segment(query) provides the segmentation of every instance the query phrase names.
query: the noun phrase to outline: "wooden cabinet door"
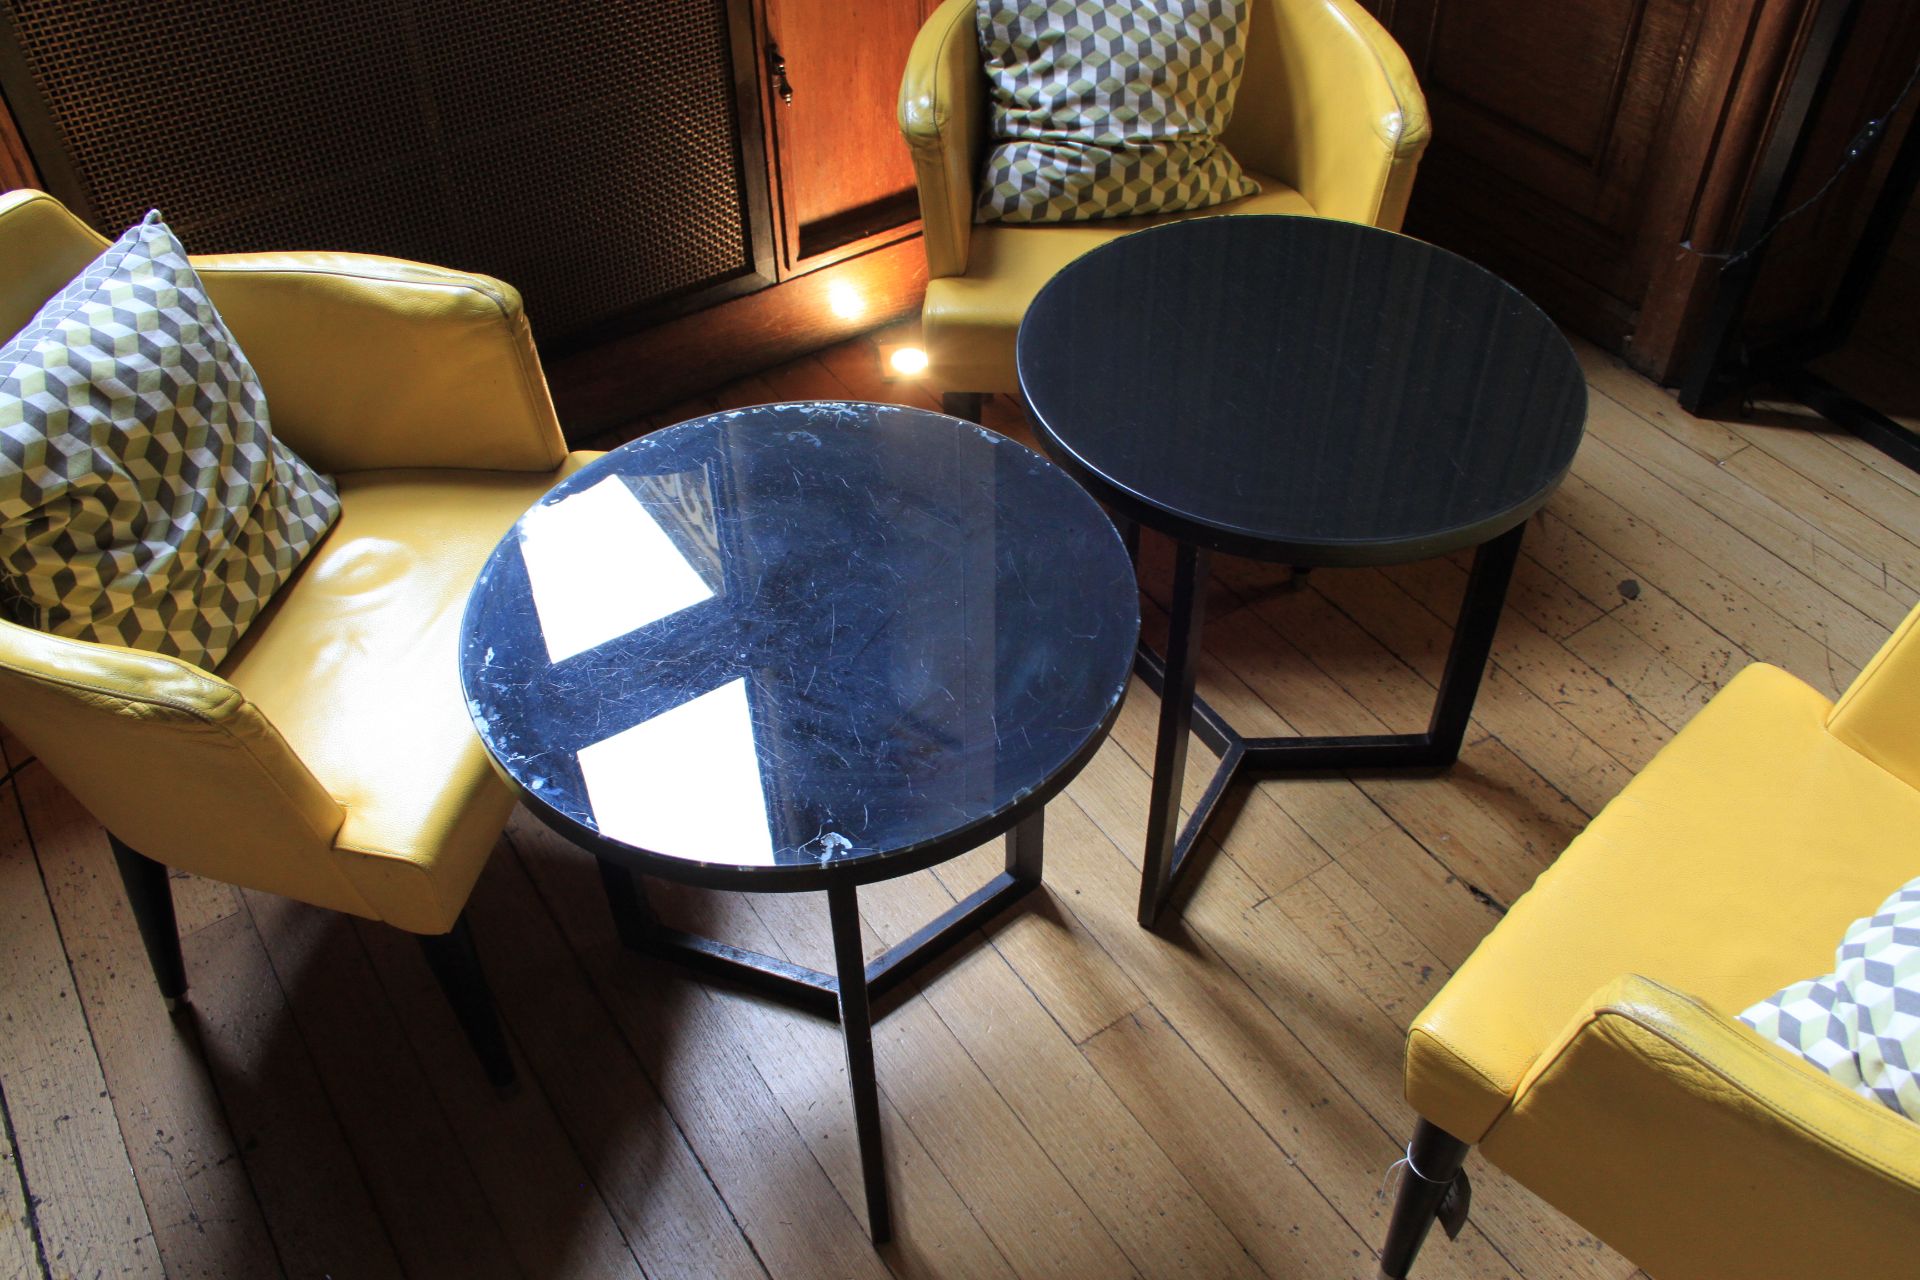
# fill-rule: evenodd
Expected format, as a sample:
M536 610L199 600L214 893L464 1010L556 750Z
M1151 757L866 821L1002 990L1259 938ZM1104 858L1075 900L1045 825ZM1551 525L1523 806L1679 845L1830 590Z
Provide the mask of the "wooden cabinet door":
M783 267L787 273L810 268L910 232L918 219L911 162L896 125L896 98L908 53L922 23L941 0L765 0L761 33L776 189L784 240ZM785 76L775 74L776 58Z
M1543 5L1536 0L1376 0L1373 7L1406 50L1424 87L1434 123L1434 141L1423 162L1409 214L1409 229L1457 248L1507 274L1565 314L1603 329L1628 321L1648 271L1636 244L1649 187L1702 0L1593 0Z

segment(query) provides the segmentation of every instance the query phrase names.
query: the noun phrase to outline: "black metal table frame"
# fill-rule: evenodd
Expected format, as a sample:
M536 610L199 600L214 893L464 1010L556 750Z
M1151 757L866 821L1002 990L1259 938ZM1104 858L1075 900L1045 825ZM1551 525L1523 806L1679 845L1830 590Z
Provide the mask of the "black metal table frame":
M1118 717L1121 699L1117 690L1114 701L1080 746L1040 785L1028 791L1007 810L983 818L914 848L860 859L829 870L805 864L747 868L650 855L602 836L522 790L520 795L534 816L597 860L618 937L631 950L676 963L698 974L732 982L800 1011L838 1022L843 1031L871 1240L880 1245L891 1237L872 1039L873 1012L956 944L1043 883L1044 809L1099 751ZM832 974L661 924L648 903L640 878L650 875L700 887L751 892L826 891L835 963ZM870 963L863 958L856 891L861 884L893 879L946 863L1003 835L1006 842L1005 870Z
M494 757L529 812L573 846L595 857L617 936L624 946L841 1026L870 1236L877 1245L892 1237L872 1031L873 1022L964 941L980 941L982 928L1043 883L1044 809L1098 752L1118 718L1138 629L1137 599L1111 540L1114 532L1089 500L1061 478L1060 493L1086 503L1079 516L1096 556L1105 557L1100 582L1109 609L1095 611L1096 593L1080 592L1082 607L1102 617L1125 618L1134 631L1106 628L1102 645L1084 648L1095 683L1072 687L1071 717L1042 726L1065 755L1054 760L1030 741L1026 756L1004 755L996 717L992 753L970 740L948 756L915 752L911 768L964 769L990 763L992 786L975 777L962 778L965 802L922 807L878 824L858 848L844 836L814 852L828 830L777 860L730 862L727 840L693 841L683 857L652 851L599 831L588 794L583 815L570 792L544 790L538 776L526 783L504 756ZM659 918L647 900L646 878L735 892L825 892L834 961L830 973L673 927ZM941 865L1003 837L1005 868L870 962L864 958L857 889ZM514 761L572 752L563 742L511 755ZM475 626L475 607L470 600L462 638L469 642ZM864 784L877 790L898 783L876 772ZM786 837L770 809L769 835L777 842ZM474 704L484 739L492 721ZM898 408L898 413L935 418L917 409ZM751 742L757 754L762 745L757 728ZM1101 707L1091 724L1082 717Z
M1043 883L1044 807L1038 807L1006 831L1006 868L909 937L871 961L864 960L857 900L858 881L850 877L830 879L826 886L835 969L831 974L661 924L649 905L641 882L645 871L605 856L596 856L619 938L630 950L673 962L702 975L725 980L803 1012L837 1022L842 1029L871 1240L880 1245L891 1238L891 1219L882 1151L877 1082L872 1043L872 1022L890 1010L889 998L968 935ZM906 864L897 874L920 868Z
M1512 528L1478 545L1429 726L1424 733L1344 736L1244 737L1195 692L1196 659L1200 652L1210 551L1178 536L1167 648L1164 659L1141 642L1135 670L1161 699L1137 921L1143 928L1154 929L1193 861L1192 855L1229 787L1243 774L1277 775L1330 770L1439 769L1457 760L1491 648L1525 529L1524 518ZM1183 828L1178 825L1190 730L1219 756L1219 765ZM1130 550L1137 548L1137 527L1127 533Z

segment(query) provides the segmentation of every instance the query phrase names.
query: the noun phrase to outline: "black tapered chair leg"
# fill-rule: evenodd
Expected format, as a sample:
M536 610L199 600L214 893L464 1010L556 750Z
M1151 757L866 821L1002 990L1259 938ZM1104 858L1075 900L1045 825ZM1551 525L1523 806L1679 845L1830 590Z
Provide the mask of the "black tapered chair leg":
M1422 1118L1408 1147L1408 1166L1402 1178L1381 1257L1380 1276L1384 1280L1405 1280L1430 1230L1461 1173L1469 1145Z
M942 398L942 409L945 414L978 424L982 423L986 397L984 393L968 392L945 392Z
M170 1013L186 993L187 983L167 867L148 858L108 833L116 865L160 991Z
M493 1085L504 1088L514 1083L516 1074L501 1023L463 912L446 935L417 935L427 962Z

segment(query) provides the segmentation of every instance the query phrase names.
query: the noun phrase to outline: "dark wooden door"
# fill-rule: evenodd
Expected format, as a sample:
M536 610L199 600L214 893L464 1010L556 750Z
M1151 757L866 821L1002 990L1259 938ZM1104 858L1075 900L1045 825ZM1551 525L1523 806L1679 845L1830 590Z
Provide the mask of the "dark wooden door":
M805 270L910 231L918 219L911 162L896 125L896 97L908 53L921 24L941 0L765 0L763 42L769 63L767 99L785 250L785 271ZM771 72L776 56L785 67L784 79Z
M1703 0L1584 0L1571 4L1541 4L1533 0L1379 0L1372 6L1407 51L1424 86L1434 122L1434 141L1423 163L1409 215L1409 229L1459 249L1503 271L1578 324L1602 330L1629 323L1649 269L1639 244L1659 152Z

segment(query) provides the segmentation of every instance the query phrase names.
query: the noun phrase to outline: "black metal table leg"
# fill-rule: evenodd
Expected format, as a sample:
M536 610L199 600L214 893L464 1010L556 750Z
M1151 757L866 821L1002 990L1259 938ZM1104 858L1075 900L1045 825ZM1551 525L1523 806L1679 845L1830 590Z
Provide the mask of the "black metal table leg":
M875 1243L885 1243L891 1231L881 1142L871 1028L876 1012L884 1013L909 979L946 954L1014 902L1041 885L1043 872L1044 809L1033 812L1006 833L1006 869L871 962L863 962L855 884L843 881L827 889L835 955L835 972L830 974L670 927L657 919L647 901L642 876L631 867L606 859L597 859L618 936L629 949L672 961L707 976L724 979L803 1011L840 1022L845 1041L870 1228Z
M637 875L631 868L596 858L617 935L624 946L631 950L645 952L654 949L659 924L648 903Z
M1184 858L1176 843L1189 730L1194 712L1195 669L1204 618L1205 582L1210 558L1208 552L1183 541L1176 552L1173 601L1166 660L1161 682L1161 702L1151 786L1142 882L1137 918L1142 927L1153 929Z
M1030 887L1041 883L1043 872L1044 810L1039 810L1007 833L1005 872L1016 883Z
M754 991L817 1016L832 1018L837 1015L837 985L832 975L713 939L667 927L658 921L646 899L642 877L630 867L597 858L618 938L627 949L671 961L708 976L736 982Z
M1428 730L1426 758L1419 762L1441 767L1457 760L1489 656L1525 530L1524 523L1477 548Z
M1268 776L1328 770L1441 769L1457 760L1489 656L1524 533L1524 523L1482 544L1477 550L1431 719L1425 733L1244 738L1193 690L1202 627L1206 553L1182 543L1177 560L1167 654L1164 661L1143 646L1136 666L1141 676L1161 697L1139 913L1141 927L1154 928L1226 790L1244 772ZM1190 729L1220 756L1216 771L1183 827L1179 823L1180 798Z
M838 985L839 1015L845 1048L871 1237L876 1244L890 1239L891 1226L882 1149L876 1075L873 1055L871 1020L857 901L857 888L850 883L829 887L828 900Z
M830 1019L838 1016L838 982L835 976L765 954L667 926L656 919L646 901L642 876L628 867L601 860L600 870L619 938L628 949L671 961L710 977L726 980L795 1008ZM1008 867L865 967L870 1003L883 1009L908 981L1041 883L1043 813L1035 813L1008 833Z
M1795 369L1783 374L1775 374L1771 380L1828 420L1847 429L1854 435L1910 469L1920 472L1920 435L1837 386L1804 369ZM1920 131L1914 131L1913 137L1920 138Z

